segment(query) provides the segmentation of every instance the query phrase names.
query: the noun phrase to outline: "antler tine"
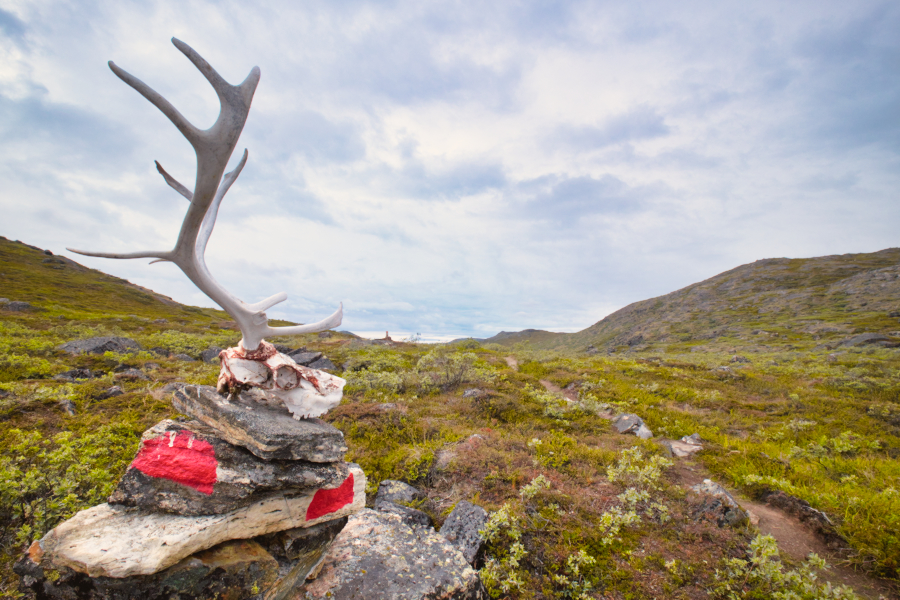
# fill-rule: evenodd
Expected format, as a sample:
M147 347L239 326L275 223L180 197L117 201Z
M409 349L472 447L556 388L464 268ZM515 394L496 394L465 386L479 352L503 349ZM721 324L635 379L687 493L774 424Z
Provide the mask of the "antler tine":
M117 66L112 60L107 63L111 70L124 82L137 91L161 111L194 146L199 137L200 130L193 125L170 103L161 95L139 79Z
M189 201L192 201L193 193L184 186L165 171L158 161L154 161L158 171L163 177L169 186L177 191Z

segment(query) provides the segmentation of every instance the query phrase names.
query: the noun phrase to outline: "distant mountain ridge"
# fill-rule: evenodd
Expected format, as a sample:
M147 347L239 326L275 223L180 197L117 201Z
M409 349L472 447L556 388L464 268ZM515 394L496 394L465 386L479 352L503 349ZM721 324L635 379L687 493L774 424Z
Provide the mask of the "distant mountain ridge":
M533 330L504 332L483 341L506 345L527 342L535 348L582 350L591 348L605 352L627 350L687 350L698 345L752 346L801 342L826 344L850 335L866 332L900 335L900 248L889 248L878 252L827 256L803 259L772 258L744 265L662 296L630 304L582 331L570 334Z

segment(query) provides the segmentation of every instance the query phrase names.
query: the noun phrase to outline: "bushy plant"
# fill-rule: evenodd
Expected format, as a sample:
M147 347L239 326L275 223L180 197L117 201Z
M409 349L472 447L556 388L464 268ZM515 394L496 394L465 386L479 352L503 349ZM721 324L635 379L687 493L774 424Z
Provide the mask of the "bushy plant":
M829 583L819 583L817 572L829 568L824 560L812 553L797 569L787 569L780 559L777 543L771 535L758 535L750 544L749 559L734 558L724 559L722 568L715 571L716 582L709 593L715 598L735 600L858 600L858 596L848 586L833 586Z

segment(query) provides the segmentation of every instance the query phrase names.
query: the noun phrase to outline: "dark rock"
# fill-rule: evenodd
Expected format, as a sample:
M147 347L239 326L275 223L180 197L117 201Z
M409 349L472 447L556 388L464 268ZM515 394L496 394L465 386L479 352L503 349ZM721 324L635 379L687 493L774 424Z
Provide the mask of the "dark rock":
M323 331L325 332L320 332L318 333L318 337L324 339L330 338L333 336L333 332L329 331Z
M150 370L155 370L160 368L160 364L153 362L148 362L144 364L144 368Z
M432 520L428 514L418 509L400 505L390 501L384 500L376 500L374 507L376 511L391 513L400 517L404 523L411 527L432 527Z
M287 346L285 346L281 344L273 344L273 345L277 352L284 354L288 354L295 351L295 350Z
M411 503L424 500L425 496L420 490L403 482L394 480L385 480L380 482L376 498L376 502L381 501L386 501L396 503Z
M145 432L137 455L109 499L109 503L140 507L182 515L222 514L250 504L275 491L295 491L303 493L322 488L336 488L348 477L348 463L339 462L327 464L298 461L262 460L244 448L222 440L213 429L195 421L180 423L164 420Z
M176 360L188 362L194 362L197 360L195 359L189 355L182 353L178 353L180 354L175 354L172 358Z
M214 388L207 386L181 385L174 392L172 402L175 409L213 428L229 443L245 447L257 456L265 460L305 460L313 462L334 462L342 460L347 449L342 433L332 426L319 419L295 420L284 407L278 408L257 402L244 393L228 397L220 396Z
M30 311L37 310L37 308L27 302L21 301L12 301L7 303L2 306L5 310L17 312L25 312Z
M114 374L114 379L117 381L137 381L141 380L148 381L149 377L138 369L133 368L129 368Z
M309 364L308 367L312 369L325 370L335 370L336 368L332 361L326 357L323 357Z
M751 363L750 359L747 358L743 356L737 355L733 355L730 360L729 362L734 363Z
M640 417L634 414L623 414L616 417L612 420L612 425L618 432L623 434L632 433L642 439L648 439L652 437L652 431L648 428Z
M71 341L65 343L58 347L59 350L75 355L79 355L84 353L97 354L101 354L108 352L124 353L141 350L143 348L136 342L128 338L122 337L105 336Z
M169 357L170 353L168 349L160 347L154 347L150 349L150 351L159 356L164 357Z
M842 346L859 346L873 344L892 346L897 340L882 334L874 333L865 333L853 336L842 341L837 345Z
M263 597L259 593L273 586L279 578L279 563L258 543L252 540L233 540L195 554L156 574L120 578L92 577L64 567L57 569L43 568L27 555L15 565L14 571L22 577L22 591L34 594L38 599L119 600L132 600L136 598L143 600L240 600Z
M168 323L168 320L164 318L159 318L152 321L153 324L157 324L159 325Z
M726 525L735 526L747 523L749 519L748 513L744 511L729 492L722 486L706 478L702 483L691 487L691 489L704 497L703 501L693 512L694 519L714 521L720 528Z
M485 526L489 518L487 512L481 507L466 501L460 501L454 508L442 526L440 532L464 557L469 564L475 566L484 544L484 540L479 533Z
M840 535L831 519L823 512L814 508L807 502L778 490L767 490L760 497L760 501L796 516L803 523L809 526L826 544L830 548L834 550L848 547L847 540Z
M200 353L200 359L204 362L218 362L220 352L224 349L217 347L210 347Z
M315 569L320 566L325 553L335 538L347 523L347 516L306 528L293 529L262 537L257 539L279 563L281 580L266 592L265 600L284 600L295 597L295 589L304 583L308 575L315 574Z
M457 550L442 536L427 528L408 526L395 514L364 509L351 517L328 551L318 576L297 591L297 597L309 599L332 598L340 599L417 600L433 599L454 600L483 600L488 597L476 573Z
M322 352L307 352L304 350L298 350L287 354L296 363L304 366L308 366L322 357Z
M644 337L642 334L638 334L627 340L626 344L630 347L636 346L644 342Z
M893 317L896 318L900 317L900 311L891 311L888 315L889 317Z
M117 386L113 386L108 388L103 392L97 396L97 399L102 400L117 396L125 394L121 387Z
M64 381L73 382L80 379L91 379L95 377L95 375L90 369L84 368L74 368L54 376L54 379Z

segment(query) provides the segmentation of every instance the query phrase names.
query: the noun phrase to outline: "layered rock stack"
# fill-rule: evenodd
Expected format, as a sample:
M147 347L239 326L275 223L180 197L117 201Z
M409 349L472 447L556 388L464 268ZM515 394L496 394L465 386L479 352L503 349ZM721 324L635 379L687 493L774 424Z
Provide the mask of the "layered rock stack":
M180 385L174 389L173 406L191 420L164 420L145 432L137 455L108 502L80 512L34 543L15 569L22 575L23 588L41 598L141 599L170 598L253 598L275 600L288 597L318 563L348 517L365 507L365 476L359 466L342 460L347 449L340 431L318 419L296 420L262 390L252 390L230 398L219 395L213 387Z

